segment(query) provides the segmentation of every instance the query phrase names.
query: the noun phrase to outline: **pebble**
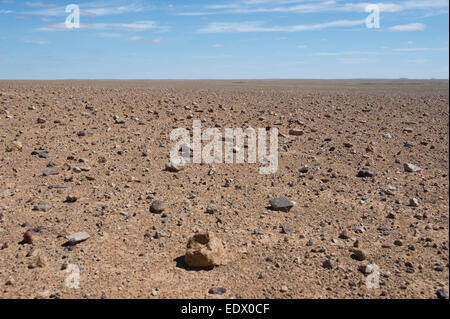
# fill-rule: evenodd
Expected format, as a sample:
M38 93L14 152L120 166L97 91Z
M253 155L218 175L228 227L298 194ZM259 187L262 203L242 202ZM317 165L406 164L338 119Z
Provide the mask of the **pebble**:
M409 163L405 163L404 166L404 170L407 172L417 172L421 171L421 168L413 164Z
M208 293L211 294L222 295L226 293L226 289L222 287L213 287L209 289Z
M79 232L66 236L66 238L68 242L68 244L73 245L80 243L90 238L90 236L88 233L84 232Z
M73 203L77 201L80 197L79 195L75 194L70 194L66 196L65 202L69 203Z
M444 289L440 289L436 291L436 296L440 299L446 299L447 297L447 295Z
M58 175L59 173L59 171L57 170L46 170L43 172L43 176L45 176Z
M13 142L10 146L9 145L6 149L7 152L20 151L22 150L23 146L21 142L20 141L17 141Z
M30 154L32 155L36 155L40 158L45 158L45 159L49 157L48 152L42 152L44 151L40 152L34 151Z
M377 173L376 172L375 170L363 169L359 171L358 170L357 177L375 177Z
M307 173L309 171L309 167L310 166L306 165L304 166L299 169L299 173Z
M37 268L42 268L46 267L47 263L47 261L46 257L40 254L32 258L32 259L28 266L28 268L32 269Z
M346 230L345 230L341 232L339 236L339 238L344 239L349 239L350 237L350 236Z
M34 206L33 210L37 211L41 211L46 212L52 208L52 204L49 201L45 200L40 202Z
M403 242L400 240L395 240L394 243L394 245L399 246L403 246Z
M292 128L289 132L290 135L295 136L300 136L304 135L304 132L302 130L294 128L293 130Z
M275 211L281 211L288 212L296 203L292 201L290 201L284 197L280 197L278 198L277 198L270 200L271 209Z
M30 244L32 244L33 240L33 232L30 230L28 230L24 233L23 238L23 243Z
M419 207L419 203L417 199L416 198L412 198L411 200L410 198L409 205L409 206L414 207Z
M113 118L116 124L124 124L125 122L123 119L116 115L114 115Z
M173 172L178 172L184 169L184 164L182 160L174 160L170 159L165 165L165 167L166 171Z
M156 200L158 201L154 201L150 207L150 211L153 213L157 214L161 214L167 207L167 205L166 201L160 200Z
M352 249L353 254L353 258L359 261L363 261L367 259L367 255L365 251L361 249Z
M293 228L285 225L281 225L282 231L282 233L287 234L293 234L294 232Z
M208 205L208 206L206 210L206 213L211 214L217 213L218 211L218 209L216 205L212 202Z
M324 268L329 269L333 269L335 266L334 262L332 260L328 259L324 261L322 265L323 267Z

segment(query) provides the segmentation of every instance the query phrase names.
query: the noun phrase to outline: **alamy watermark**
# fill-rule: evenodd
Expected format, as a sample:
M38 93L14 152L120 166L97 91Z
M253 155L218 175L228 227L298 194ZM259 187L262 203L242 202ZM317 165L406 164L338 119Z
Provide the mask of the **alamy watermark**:
M380 287L380 274L379 267L375 264L370 264L366 266L366 273L370 273L369 274L366 279L366 287L370 289L379 289Z
M69 4L68 6L67 4L65 11L67 13L71 13L67 17L65 23L66 28L71 29L77 28L76 29L80 28L80 10L78 5L74 4Z
M365 8L365 12L370 13L370 15L366 18L365 23L367 28L369 29L376 28L376 29L380 28L380 6L376 4L368 4Z
M272 174L277 172L278 168L278 128L259 128L255 129L250 127L245 129L239 128L224 128L224 136L218 128L207 128L202 131L202 127L201 120L194 120L192 130L192 141L189 129L179 128L172 130L170 137L171 141L177 141L170 151L170 161L179 165L185 165L191 162L198 164L203 163L210 164L214 163L241 164L245 162L245 149L247 149L247 163L254 164L258 160L260 164L265 165L259 168L259 174ZM267 135L269 135L269 152L267 152ZM246 137L247 139L247 144L243 144Z
M65 282L66 287L72 289L79 289L80 287L80 270L78 266L74 264L68 264L66 269L65 271L70 274L66 277Z

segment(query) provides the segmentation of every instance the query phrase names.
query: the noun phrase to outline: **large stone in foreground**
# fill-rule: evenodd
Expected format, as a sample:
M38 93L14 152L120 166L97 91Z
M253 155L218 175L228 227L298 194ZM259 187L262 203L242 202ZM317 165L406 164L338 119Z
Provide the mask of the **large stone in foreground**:
M270 200L271 209L275 211L281 211L288 212L295 204L295 202L290 201L284 197L280 197L278 198L277 198Z
M224 264L225 251L221 241L216 237L214 233L208 232L196 234L189 239L186 252L184 259L186 264L190 267L197 268L209 268L220 265Z

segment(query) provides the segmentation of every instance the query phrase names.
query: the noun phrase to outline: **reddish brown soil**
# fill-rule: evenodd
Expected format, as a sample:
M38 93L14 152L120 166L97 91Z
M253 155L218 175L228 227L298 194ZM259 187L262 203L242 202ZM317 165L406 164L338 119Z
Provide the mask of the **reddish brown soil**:
M437 298L436 292L441 289L449 294L449 118L448 81L367 81L0 81L0 246L8 246L0 250L0 298L7 298L288 298ZM190 164L184 171L173 173L163 170L169 156L170 131L176 127L192 128L192 119L201 119L203 127L277 127L284 136L279 137L279 146L287 146L287 152L279 152L279 170L273 175L259 175L258 164L214 164L215 175L208 175L211 165ZM196 231L211 230L222 240L227 251L226 264L210 270L191 270L182 262L188 239ZM379 289L368 289L365 284L366 276L358 268L369 263L377 264L381 273ZM268 210L269 200L281 195L297 203L288 213ZM68 275L62 264L73 264L80 268L80 289L66 288L65 281ZM63 246L67 234L85 231L92 237L72 248ZM159 199L168 201L165 214L153 214L148 210L152 202ZM354 260L350 251L357 240L368 257L363 261ZM45 213L32 208L41 200L49 200L54 206ZM360 178L355 175L364 167L376 170L376 178ZM21 243L25 230L43 227L32 235L32 244ZM411 163L423 168L419 173L404 172L403 163ZM226 288L223 297L207 293L212 286ZM219 209L216 214L205 214L206 207L213 200ZM291 128L303 129L304 135L296 137L288 134ZM33 151L48 151L48 159L30 155ZM43 260L43 267L29 268L38 256ZM394 195L379 193L389 186L397 188ZM75 203L64 202L68 194L80 196ZM311 168L303 178L297 170L305 165ZM59 175L42 176L47 169L59 170ZM292 228L293 234L283 234L281 226ZM18 141L23 149L6 150ZM408 206L412 197L418 200L418 207ZM113 115L123 118L125 124L116 124ZM325 260L331 260L331 270L323 266ZM338 238L345 229L349 239ZM48 187L56 185L67 187L62 189ZM77 174L75 167L85 169ZM224 186L231 177L230 187ZM158 231L162 236L153 238Z

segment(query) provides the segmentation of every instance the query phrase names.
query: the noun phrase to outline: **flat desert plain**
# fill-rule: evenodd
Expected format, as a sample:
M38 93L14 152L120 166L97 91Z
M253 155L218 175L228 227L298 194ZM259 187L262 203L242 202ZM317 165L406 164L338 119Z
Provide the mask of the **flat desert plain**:
M449 81L389 80L316 81L312 80L216 81L0 81L0 298L439 298L449 298ZM260 163L190 163L177 172L165 169L172 144L170 134L174 128L192 129L194 120L201 120L203 128L274 128L278 129L278 171L269 175L259 174ZM224 248L215 258L218 266L207 268L190 267L184 258L189 237L207 232ZM285 197L294 206L289 210L273 210L270 200ZM157 214L149 209L159 200Z

